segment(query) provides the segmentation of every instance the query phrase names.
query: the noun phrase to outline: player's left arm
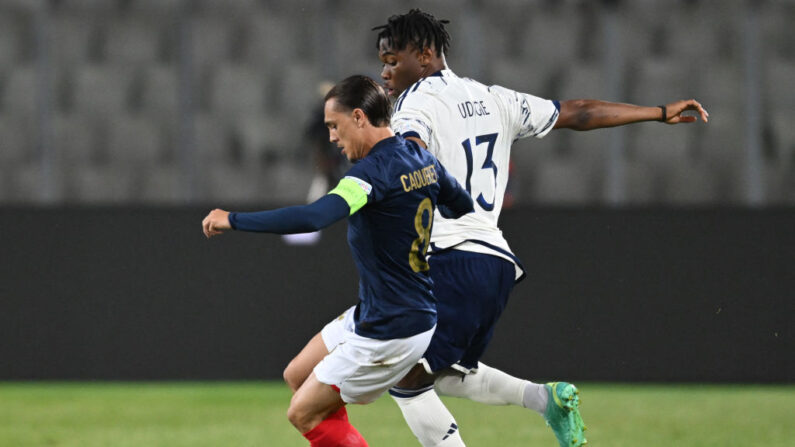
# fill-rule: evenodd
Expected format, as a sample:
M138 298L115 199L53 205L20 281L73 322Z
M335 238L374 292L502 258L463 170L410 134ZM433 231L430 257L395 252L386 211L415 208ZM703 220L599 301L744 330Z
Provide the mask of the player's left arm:
M410 136L405 139L410 140L416 142L418 145L424 149L427 149L427 144L421 139L417 137L411 136Z
M437 201L437 207L441 215L446 218L456 219L475 210L471 196L457 181L453 176L448 173L442 164L437 161L435 167L439 183L441 188Z
M665 105L652 107L587 99L560 101L560 114L553 128L566 128L581 131L612 127L646 121L660 121L670 124L689 123L698 121L698 116L682 115L684 111L696 111L704 122L708 122L709 114L697 100L693 99L676 101Z

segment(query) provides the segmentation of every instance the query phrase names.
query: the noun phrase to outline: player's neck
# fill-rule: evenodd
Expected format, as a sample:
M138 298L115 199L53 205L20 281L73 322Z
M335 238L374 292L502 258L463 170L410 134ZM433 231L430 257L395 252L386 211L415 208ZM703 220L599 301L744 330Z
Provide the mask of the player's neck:
M430 74L433 74L445 69L448 69L446 58L443 54L440 57L433 59L429 65L432 70Z
M375 145L379 142L383 140L394 136L394 133L390 127L386 126L387 127L373 127L367 138L367 147L369 147L364 155L366 156Z
M426 66L424 68L421 74L420 79L430 76L442 70L447 68L445 61L442 57L437 59L433 60Z

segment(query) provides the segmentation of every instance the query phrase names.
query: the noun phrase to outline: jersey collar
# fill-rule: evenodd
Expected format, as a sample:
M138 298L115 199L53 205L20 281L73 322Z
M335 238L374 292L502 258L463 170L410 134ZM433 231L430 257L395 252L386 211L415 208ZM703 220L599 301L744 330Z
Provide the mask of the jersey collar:
M368 154L369 155L375 153L375 152L384 148L389 147L393 145L403 139L400 135L393 135L393 136L383 139L376 143L371 149Z
M447 68L444 68L430 75L428 75L428 77L432 77L436 76L437 77L441 77L448 76L453 74L451 70Z

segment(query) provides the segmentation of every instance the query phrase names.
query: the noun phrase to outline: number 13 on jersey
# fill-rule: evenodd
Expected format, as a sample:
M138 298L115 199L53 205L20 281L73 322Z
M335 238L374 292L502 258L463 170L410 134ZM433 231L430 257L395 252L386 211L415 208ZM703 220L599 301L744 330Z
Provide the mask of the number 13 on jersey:
M477 197L476 201L480 207L487 211L492 211L496 200L497 188L497 177L498 169L492 158L495 145L498 137L498 133L478 135L475 139L475 147L487 142L485 160L476 178L477 179L483 178L483 176L489 176L489 172L493 173L493 181L488 183L493 183L493 190L491 202L487 201L481 192ZM472 191L473 163L473 151L470 139L468 138L461 143L465 151L467 164L466 189L472 196ZM476 185L485 186L482 182L476 181ZM481 170L488 170L486 173Z

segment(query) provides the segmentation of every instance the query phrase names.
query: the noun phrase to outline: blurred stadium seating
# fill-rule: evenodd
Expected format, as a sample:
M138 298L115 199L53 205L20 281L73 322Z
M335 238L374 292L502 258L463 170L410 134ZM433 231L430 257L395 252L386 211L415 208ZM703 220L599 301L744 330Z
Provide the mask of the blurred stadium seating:
M450 22L453 44L448 61L457 74L555 99L587 97L651 105L694 96L712 113L709 125L667 127L652 123L633 126L616 142L608 131L552 133L546 140L517 143L512 195L516 204L604 204L610 172L622 172L623 204L748 204L749 178L762 178L765 205L795 204L795 0L640 0L636 1L538 0L442 0L405 2L321 0L0 0L0 203L94 203L283 202L303 200L313 172L311 151L303 147L305 128L318 103L317 84L358 72L377 77L379 70L372 27L416 4ZM747 49L756 33L759 65L750 61ZM753 154L761 154L761 168L747 162Z

